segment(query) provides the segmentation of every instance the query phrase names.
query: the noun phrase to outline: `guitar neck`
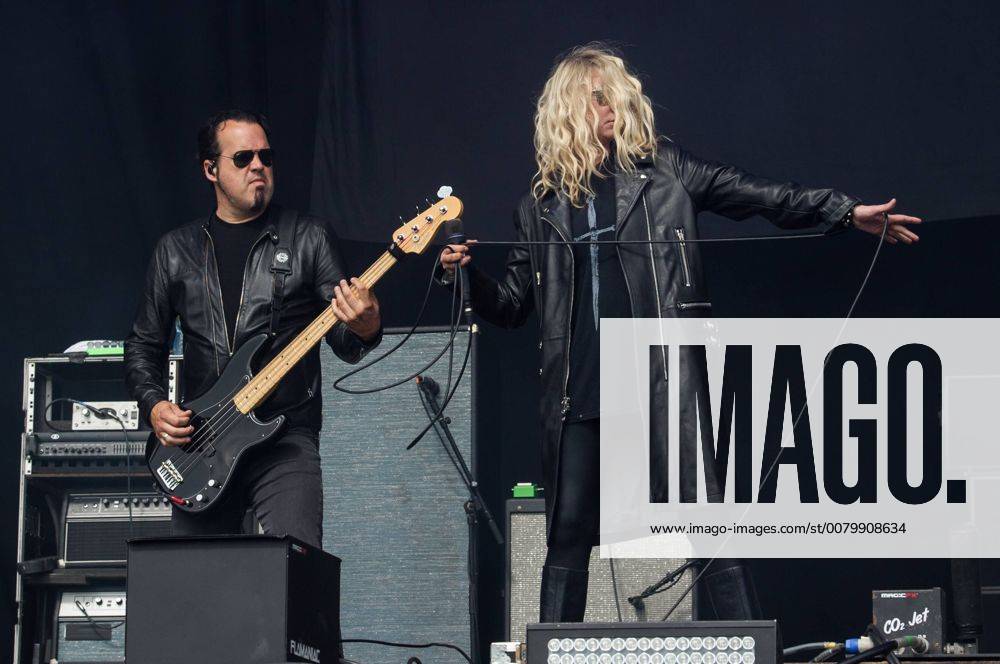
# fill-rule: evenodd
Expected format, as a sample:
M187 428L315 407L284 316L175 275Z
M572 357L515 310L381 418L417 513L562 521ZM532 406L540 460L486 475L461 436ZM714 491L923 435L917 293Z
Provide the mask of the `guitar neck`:
M304 329L243 388L236 394L233 400L238 410L247 415L267 397L284 377L326 334L339 321L331 306L327 306L323 312ZM396 258L386 251L358 279L370 289L396 262Z

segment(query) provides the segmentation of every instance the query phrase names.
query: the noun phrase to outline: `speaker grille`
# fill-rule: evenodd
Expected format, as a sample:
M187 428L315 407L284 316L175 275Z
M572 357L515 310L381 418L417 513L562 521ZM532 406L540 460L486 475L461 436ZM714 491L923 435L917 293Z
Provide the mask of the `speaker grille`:
M95 664L125 663L125 624L123 618L112 620L103 619L96 621L97 625L83 621L59 621L58 626L57 653L59 663L66 664L88 663Z
M586 622L614 622L619 620L619 607L622 621L660 621L694 577L688 570L674 587L644 600L645 612L639 613L626 599L638 594L684 563L683 559L601 559L596 546L591 553ZM508 621L509 641L525 641L525 624L538 622L541 574L546 552L544 500L512 500L508 505L509 532L508 543L509 567ZM671 620L690 620L692 616L692 601L690 593L671 616ZM612 579L612 565L618 590L617 604Z
M324 488L324 549L342 559L341 617L344 638L356 637L419 643L438 641L454 643L469 651L470 629L468 610L469 587L467 564L468 535L464 503L469 496L454 466L434 431L429 432L417 446L408 452L405 447L429 421L413 381L384 392L358 396L337 392L331 383L351 368L326 351L322 353L324 392L324 418L320 441ZM402 350L360 375L345 382L346 387L383 385L411 374L432 359L448 341L448 332L417 332ZM471 440L471 382L473 356L465 378L446 410L451 430L468 464L473 467ZM401 652L370 644L345 644L346 657L351 660L381 662L398 660ZM466 661L454 651L435 650L432 661L454 663ZM428 372L444 389L447 383L446 360ZM365 361L396 345L402 335L386 333L380 348ZM456 338L456 375L467 336L461 332Z
M126 540L132 537L159 537L172 535L170 518L156 520L134 520L131 533L128 520L113 520L101 521L95 520L75 521L67 522L64 560L69 564L100 563L124 563L126 559Z

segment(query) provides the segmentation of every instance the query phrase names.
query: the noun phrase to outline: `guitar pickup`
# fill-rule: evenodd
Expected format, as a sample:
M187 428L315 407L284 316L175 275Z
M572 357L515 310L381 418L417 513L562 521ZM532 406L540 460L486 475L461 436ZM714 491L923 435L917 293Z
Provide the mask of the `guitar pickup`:
M171 491L175 489L184 480L183 476L176 468L171 460L167 460L162 462L157 469L157 473L167 489Z

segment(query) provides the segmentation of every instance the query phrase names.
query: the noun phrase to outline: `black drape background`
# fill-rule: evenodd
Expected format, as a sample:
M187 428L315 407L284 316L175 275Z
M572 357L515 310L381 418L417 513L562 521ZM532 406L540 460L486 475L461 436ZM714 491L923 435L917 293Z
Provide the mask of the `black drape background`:
M277 154L278 201L324 214L346 242L347 257L357 272L376 256L396 224L442 184L451 184L466 203L466 231L481 238L511 238L510 211L532 175L531 120L534 101L556 54L597 37L617 42L643 77L663 132L695 152L767 175L842 189L874 202L897 196L902 207L930 219L916 248L885 248L856 316L996 316L994 223L1000 210L1000 132L994 118L1000 95L1000 6L989 2L693 2L614 4L595 2L253 2L4 2L0 8L0 120L5 131L0 176L6 261L4 342L0 358L0 446L4 481L0 482L0 608L3 625L11 625L22 358L60 350L80 338L123 338L130 322L147 259L158 235L212 208L211 193L196 169L194 135L199 122L216 109L244 105L270 115ZM870 238L855 234L817 242L704 246L718 316L841 316L847 311L874 247ZM766 612L783 620L786 643L844 637L864 627L872 587L943 585L948 581L941 561L754 561ZM497 515L512 483L540 479L534 411L537 396L533 320L520 331L483 330L479 358L479 454L486 496ZM431 259L423 257L392 272L378 290L388 325L411 324ZM501 636L503 553L482 539L483 641ZM708 235L770 231L764 222L731 223L706 217ZM502 252L480 250L476 261L496 274L503 266ZM444 323L442 296L423 322Z

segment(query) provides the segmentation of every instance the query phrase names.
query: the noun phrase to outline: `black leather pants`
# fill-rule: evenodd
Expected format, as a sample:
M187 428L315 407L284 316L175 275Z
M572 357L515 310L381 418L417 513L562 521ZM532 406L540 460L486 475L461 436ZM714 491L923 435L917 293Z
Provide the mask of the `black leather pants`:
M590 553L599 540L599 419L567 424L564 429L559 468L559 497L552 516L553 521L542 578L540 616L541 622L581 622L585 614Z

